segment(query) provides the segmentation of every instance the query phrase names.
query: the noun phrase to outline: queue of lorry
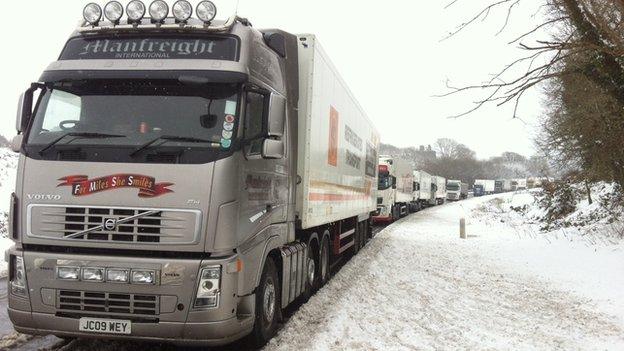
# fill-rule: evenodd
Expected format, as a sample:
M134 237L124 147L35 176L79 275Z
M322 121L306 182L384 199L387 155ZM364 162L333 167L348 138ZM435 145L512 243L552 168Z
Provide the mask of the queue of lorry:
M255 29L249 20L235 15L225 20L215 20L217 9L213 1L200 1L196 8L184 0L173 3L157 0L148 5L139 0L131 0L125 8L115 0L102 7L92 2L83 9L83 21L67 40L60 55L20 97L12 149L19 153L18 179L11 199L9 236L16 244L5 253L9 266L8 313L16 332L64 337L132 340L211 346L227 344L246 337L261 347L276 333L284 309L314 293L330 280L331 268L355 254L373 237L372 223L395 220L414 211L467 197L467 184L414 169L408 162L379 154L379 134L313 34L293 34L277 29Z

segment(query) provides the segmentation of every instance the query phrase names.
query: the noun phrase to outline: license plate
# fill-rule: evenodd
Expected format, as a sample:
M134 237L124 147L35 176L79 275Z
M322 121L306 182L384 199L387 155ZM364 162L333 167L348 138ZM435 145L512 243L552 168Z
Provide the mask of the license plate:
M98 319L94 318L81 318L79 321L79 331L95 333L118 334L131 334L131 321L127 320Z

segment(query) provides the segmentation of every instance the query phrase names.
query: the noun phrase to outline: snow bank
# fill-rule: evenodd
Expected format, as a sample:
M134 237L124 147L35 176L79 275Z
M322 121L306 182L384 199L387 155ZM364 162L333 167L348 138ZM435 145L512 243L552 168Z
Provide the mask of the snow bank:
M7 148L0 148L0 278L6 276L7 265L4 261L4 251L14 244L8 237L8 219L10 196L14 189L16 178L16 174L18 155Z

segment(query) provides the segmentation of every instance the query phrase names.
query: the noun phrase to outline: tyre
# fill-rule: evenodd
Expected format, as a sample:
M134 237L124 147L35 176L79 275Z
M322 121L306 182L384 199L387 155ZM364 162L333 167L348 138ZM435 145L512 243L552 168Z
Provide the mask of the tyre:
M254 327L251 335L254 345L259 348L263 346L276 334L281 305L280 300L280 286L276 268L272 258L267 258L256 294L256 306Z
M320 247L319 264L319 275L320 287L325 285L328 281L330 276L330 252L329 233L330 232L326 231L322 239Z
M303 294L305 300L308 300L320 286L319 262L319 258L320 254L318 247L318 241L315 240L308 243L308 259L306 267L307 268L306 275L306 284L305 289Z

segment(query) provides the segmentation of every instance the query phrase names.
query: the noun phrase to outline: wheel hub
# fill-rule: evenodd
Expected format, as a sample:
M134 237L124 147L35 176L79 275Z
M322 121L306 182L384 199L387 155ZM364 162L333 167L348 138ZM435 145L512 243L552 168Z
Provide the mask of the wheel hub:
M265 320L268 322L272 322L275 311L275 285L272 279L268 279L266 282L263 297L263 307Z
M313 259L308 259L308 267L307 276L308 282L310 286L313 286L315 277L315 263Z

